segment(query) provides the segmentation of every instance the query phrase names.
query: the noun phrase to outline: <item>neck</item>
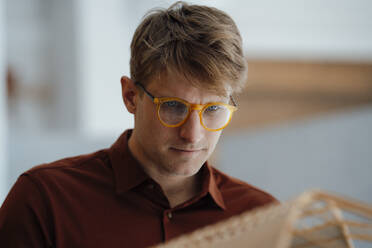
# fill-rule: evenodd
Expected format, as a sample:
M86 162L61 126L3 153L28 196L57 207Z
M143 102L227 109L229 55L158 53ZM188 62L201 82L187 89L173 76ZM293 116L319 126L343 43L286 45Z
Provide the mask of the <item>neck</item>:
M133 139L129 139L128 145L130 150L133 155L140 163L145 172L155 181L160 185L169 202L170 206L173 207L183 203L197 195L200 191L202 186L201 183L201 172L191 176L177 175L171 174L164 171L159 170L159 166L156 166L151 160L147 159L145 155L140 152Z
M196 175L185 177L187 176L165 176L154 171L148 170L145 169L146 173L154 180L160 185L169 202L170 206L173 207L183 203L197 195L201 189L201 173L197 173Z

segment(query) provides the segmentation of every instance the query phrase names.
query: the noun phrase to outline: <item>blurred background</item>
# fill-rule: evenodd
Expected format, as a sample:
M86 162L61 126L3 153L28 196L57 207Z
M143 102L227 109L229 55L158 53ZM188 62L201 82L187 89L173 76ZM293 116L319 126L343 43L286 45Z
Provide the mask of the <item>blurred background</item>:
M366 0L259 0L211 0L191 2L217 7L231 15L240 29L249 66L248 87L237 97L239 110L226 130L212 158L214 165L223 171L268 191L282 201L286 200L308 189L318 188L351 196L372 203L372 1ZM175 1L115 0L96 1L82 0L0 0L0 204L19 175L24 171L38 164L93 151L110 146L124 130L133 126L132 116L128 114L121 100L120 77L129 74L129 47L132 36L143 15L152 7L166 7Z

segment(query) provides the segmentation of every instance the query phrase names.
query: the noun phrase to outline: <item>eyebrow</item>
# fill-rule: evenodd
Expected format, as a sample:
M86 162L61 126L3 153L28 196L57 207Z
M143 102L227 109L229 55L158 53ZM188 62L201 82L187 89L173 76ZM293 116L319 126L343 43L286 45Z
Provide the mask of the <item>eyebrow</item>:
M190 102L180 97L174 96L155 96L148 91L139 81L137 81L134 83L142 89L143 89L146 94L154 100L154 98L177 98L186 102L190 103ZM235 101L232 96L233 95L230 95L228 103L231 101L233 104L233 106L237 106ZM204 105L216 102L224 102L221 100L219 101L210 101L206 103L204 103ZM218 96L221 97L227 98L227 96Z

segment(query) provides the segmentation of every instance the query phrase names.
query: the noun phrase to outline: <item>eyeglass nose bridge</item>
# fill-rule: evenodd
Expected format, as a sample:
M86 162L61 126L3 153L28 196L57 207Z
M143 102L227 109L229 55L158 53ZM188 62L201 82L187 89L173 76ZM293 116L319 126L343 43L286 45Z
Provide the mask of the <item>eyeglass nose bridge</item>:
M188 105L187 103L188 109L188 113L184 120L181 123L182 126L190 117L191 113L193 110L197 110L197 112L199 116L199 120L201 125L204 127L202 119L202 111L204 107L204 105L199 104L195 104L189 103Z
M198 112L199 112L203 109L204 105L196 104L190 104L189 106L190 112L193 110L198 110Z
M197 110L199 117L200 124L205 128L206 128L203 123L202 110L204 109L205 105L198 104L194 104L190 103L188 104L189 110L187 116L186 116L184 121L183 122L183 123L187 121L190 117L191 113L193 110Z
M205 106L205 105L189 103L186 103L188 104L184 104L188 107L188 112L183 121L174 126L181 126L188 121L190 117L193 110L197 110L197 111L199 118L198 117L201 126L206 129L208 130L208 129L203 123L202 111Z

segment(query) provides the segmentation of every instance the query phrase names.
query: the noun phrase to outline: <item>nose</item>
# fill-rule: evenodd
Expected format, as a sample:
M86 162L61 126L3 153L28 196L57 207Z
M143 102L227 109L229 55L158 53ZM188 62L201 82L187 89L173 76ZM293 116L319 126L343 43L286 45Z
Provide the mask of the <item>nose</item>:
M200 122L200 118L197 110L192 110L188 118L185 123L180 126L180 137L189 143L196 144L201 140L203 136L204 130Z

